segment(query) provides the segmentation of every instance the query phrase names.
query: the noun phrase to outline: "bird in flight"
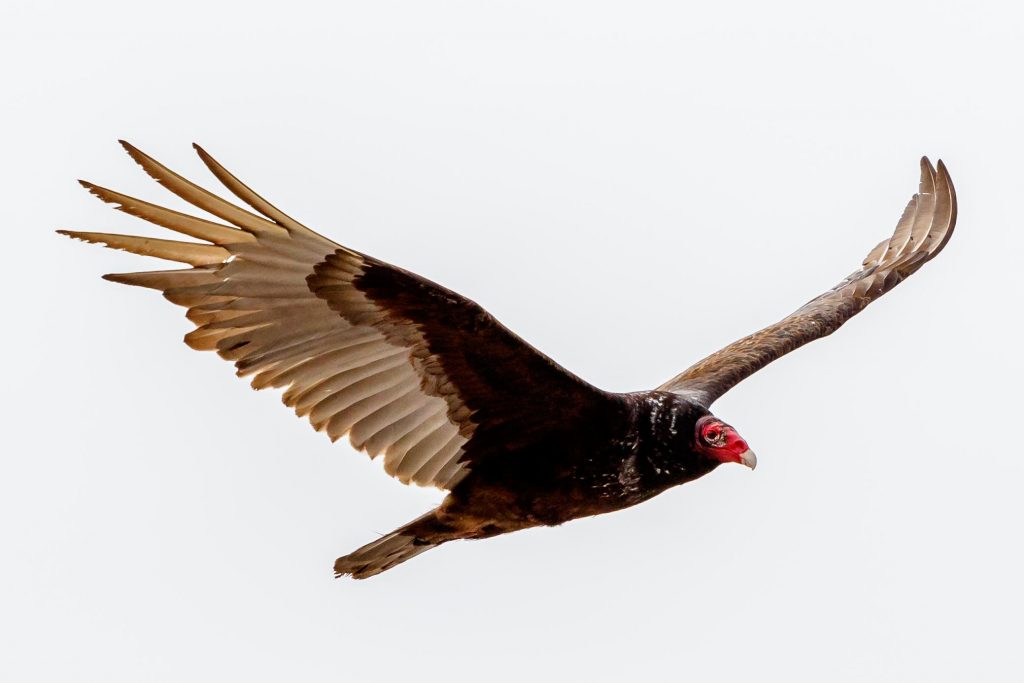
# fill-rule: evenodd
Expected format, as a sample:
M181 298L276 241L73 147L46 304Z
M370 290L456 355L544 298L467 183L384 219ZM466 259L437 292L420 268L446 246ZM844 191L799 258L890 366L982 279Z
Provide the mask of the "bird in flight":
M122 211L199 241L182 241L90 232L58 231L67 236L138 254L188 264L189 268L105 275L110 281L160 290L168 301L187 308L186 316L197 327L183 339L193 349L216 351L257 389L282 388L283 402L333 441L347 435L353 447L383 460L384 471L403 482L436 487L449 493L437 508L334 562L335 575L368 578L450 540L482 538L626 508L709 473L723 463L757 464L754 454L736 430L709 411L714 401L751 374L802 345L829 334L936 256L952 236L956 217L955 193L945 166L922 159L919 190L909 202L892 236L877 245L850 276L780 321L724 347L652 391L608 393L575 376L509 330L476 303L436 283L336 243L292 219L240 181L198 145L194 149L215 177L251 210L236 205L190 182L124 141L126 152L159 184L219 221L181 213L83 181L85 189Z

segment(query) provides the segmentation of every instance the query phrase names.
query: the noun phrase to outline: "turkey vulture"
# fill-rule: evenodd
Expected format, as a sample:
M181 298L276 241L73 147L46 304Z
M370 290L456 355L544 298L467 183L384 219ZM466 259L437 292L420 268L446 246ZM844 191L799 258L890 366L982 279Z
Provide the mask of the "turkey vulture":
M911 199L892 236L873 248L855 272L784 319L705 358L655 390L621 394L602 391L569 372L510 331L473 301L416 275L336 243L295 221L246 186L199 146L194 149L219 182L254 211L241 208L190 182L124 141L125 151L159 184L223 223L178 212L82 181L88 191L122 211L200 241L179 241L89 232L58 231L67 236L138 254L189 264L190 268L106 275L107 280L160 290L169 301L185 307L196 328L184 338L193 349L212 350L235 364L239 376L251 375L254 389L284 388L283 402L334 441L347 434L354 448L382 458L385 472L403 482L436 487L449 492L437 508L336 561L333 571L360 579L375 575L450 540L483 538L625 508L708 473L727 461L755 467L755 456L735 429L709 412L713 402L746 377L790 351L830 333L937 255L952 235L957 211L954 190L944 165L922 160L919 192Z

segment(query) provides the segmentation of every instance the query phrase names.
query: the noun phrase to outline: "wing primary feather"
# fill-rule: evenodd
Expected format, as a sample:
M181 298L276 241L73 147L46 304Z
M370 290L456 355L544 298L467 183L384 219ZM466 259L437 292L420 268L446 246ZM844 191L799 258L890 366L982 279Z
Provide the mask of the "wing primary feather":
M311 233L311 230L281 211L250 188L230 172L198 144L193 142L193 147L204 163L220 182L239 198L255 209L291 232Z
M904 247L904 253L918 251L931 227L935 217L935 183L934 170L927 158L923 157L921 161L921 176L919 196L920 206L911 227L907 242Z
M253 234L241 230L169 209L99 186L84 180L78 180L79 184L94 196L107 203L116 204L115 209L162 227L202 240L221 245L231 244L256 240Z
M56 233L87 242L100 244L109 248L121 250L145 256L149 256L196 266L212 265L222 262L230 256L230 252L222 247L212 245L108 233L82 232L58 229Z
M929 258L934 257L945 247L952 235L955 228L957 213L957 206L955 190L946 167L941 158L937 163L937 181L943 187L938 197L937 212L941 213L941 225L937 237L936 244L929 249Z
M211 270L192 268L188 269L157 271L149 271L130 273L106 274L102 278L113 282L162 290L177 287L208 285L218 283L219 279Z
M224 200L164 166L124 140L118 141L129 155L134 160L154 179L169 190L191 204L256 235L267 233L272 234L288 234L284 228L262 217L244 210Z

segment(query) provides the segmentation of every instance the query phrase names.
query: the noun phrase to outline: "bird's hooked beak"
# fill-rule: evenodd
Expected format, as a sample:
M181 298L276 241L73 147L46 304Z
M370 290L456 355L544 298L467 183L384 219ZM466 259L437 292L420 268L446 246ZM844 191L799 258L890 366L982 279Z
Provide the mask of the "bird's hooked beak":
M739 454L739 462L753 470L756 468L757 462L756 456L752 450L748 449Z
M731 461L740 463L748 467L752 470L755 469L757 462L756 456L747 443L732 427L725 425L726 442L722 450L728 454Z

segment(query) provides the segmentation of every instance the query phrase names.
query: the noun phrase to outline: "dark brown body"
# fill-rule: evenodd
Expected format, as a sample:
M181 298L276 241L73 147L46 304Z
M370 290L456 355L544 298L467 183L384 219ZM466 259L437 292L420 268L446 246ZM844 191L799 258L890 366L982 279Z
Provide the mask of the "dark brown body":
M483 459L435 510L374 543L338 560L334 569L340 573L364 574L377 573L426 549L452 540L485 538L532 527L558 525L573 519L616 511L643 502L669 488L693 480L713 471L721 462L701 455L694 448L695 421L709 412L671 393L653 391L617 395L604 414L589 422L597 428L590 433L554 432L546 442ZM368 549L379 549L381 543L396 535L407 539L406 552L391 556L383 566L372 562L380 556L364 557Z
M697 418L707 413L672 394L655 392L619 395L618 411L590 423L603 429L591 434L568 433L546 444L484 460L455 488L440 507L441 514L454 525L469 519L489 520L486 536L538 525L557 525L576 518L611 512L640 503L670 487L709 473L719 462L700 456L692 450L693 426Z

